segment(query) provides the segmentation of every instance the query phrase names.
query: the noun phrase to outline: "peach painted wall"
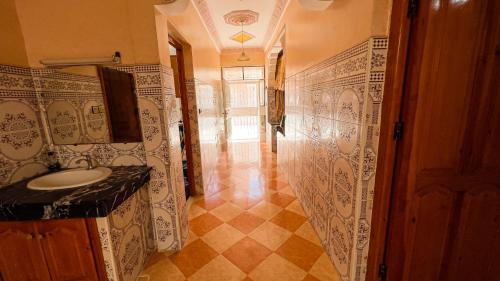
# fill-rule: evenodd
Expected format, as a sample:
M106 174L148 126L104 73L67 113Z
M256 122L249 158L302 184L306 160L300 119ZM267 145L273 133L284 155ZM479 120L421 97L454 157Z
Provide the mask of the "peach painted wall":
M122 55L122 63L127 64L142 63L140 64L159 63L159 57L154 5L158 1L152 0L109 0L105 1L95 0L75 0L69 1L57 0L32 1L28 0L16 0L17 10L22 31L24 35L29 66L40 66L39 60L46 58L67 58L100 57L110 56L116 51L120 51ZM169 66L168 60L164 63Z
M191 47L192 51L192 61L194 69L194 78L207 82L212 82L217 81L220 85L220 65L221 67L220 51L212 40L199 15L192 3L191 2L184 12L178 15L172 16L168 16L168 20L176 30Z
M26 54L26 50L24 46L24 40L18 18L14 0L2 0L0 3L0 32L3 44L0 44L0 64L23 66L28 66L28 60Z
M256 50L248 49L250 50L245 50L245 54L251 59L249 61L241 62L237 60L241 53L241 50L228 50L230 51L223 50L221 53L221 64L223 67L242 66L261 66L265 64L264 55L264 50Z
M292 75L343 51L365 40L372 35L388 35L389 16L392 0L336 0L326 11L309 11L304 9L297 0L291 0L278 26L273 38L266 47L266 55L268 55L281 30L285 29L286 55L287 60L286 67L286 77Z

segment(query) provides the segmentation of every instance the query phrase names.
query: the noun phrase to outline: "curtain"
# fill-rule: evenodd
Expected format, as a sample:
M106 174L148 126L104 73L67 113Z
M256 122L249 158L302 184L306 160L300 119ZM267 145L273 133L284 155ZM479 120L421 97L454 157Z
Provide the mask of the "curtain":
M285 86L285 71L284 54L282 49L278 55L276 64L275 83L275 92L277 120L280 123L284 115L285 107L285 94L284 90Z

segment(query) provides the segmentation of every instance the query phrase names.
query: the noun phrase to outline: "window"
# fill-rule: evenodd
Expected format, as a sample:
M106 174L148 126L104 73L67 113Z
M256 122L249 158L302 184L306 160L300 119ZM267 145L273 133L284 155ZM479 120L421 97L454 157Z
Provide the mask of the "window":
M243 80L260 80L264 79L264 67L260 66L253 66L251 67L227 67L222 69L222 71L223 79L228 81Z

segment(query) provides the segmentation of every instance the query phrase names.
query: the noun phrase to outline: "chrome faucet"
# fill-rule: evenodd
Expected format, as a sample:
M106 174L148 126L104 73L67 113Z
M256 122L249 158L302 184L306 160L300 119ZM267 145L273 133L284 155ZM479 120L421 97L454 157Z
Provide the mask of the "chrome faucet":
M87 170L90 170L95 168L93 164L93 162L91 156L88 154L87 154L83 157L85 158L80 159L75 162L77 164L81 163L82 161L86 161L87 163Z

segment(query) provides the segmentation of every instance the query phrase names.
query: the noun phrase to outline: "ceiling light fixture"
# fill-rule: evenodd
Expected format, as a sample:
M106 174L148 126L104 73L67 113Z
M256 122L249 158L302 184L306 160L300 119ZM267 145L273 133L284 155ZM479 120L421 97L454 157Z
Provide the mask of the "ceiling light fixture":
M241 53L237 60L240 61L248 61L251 59L245 54L244 47L244 40L241 40ZM241 27L241 33L244 34L243 29L244 20L242 20L240 21Z

